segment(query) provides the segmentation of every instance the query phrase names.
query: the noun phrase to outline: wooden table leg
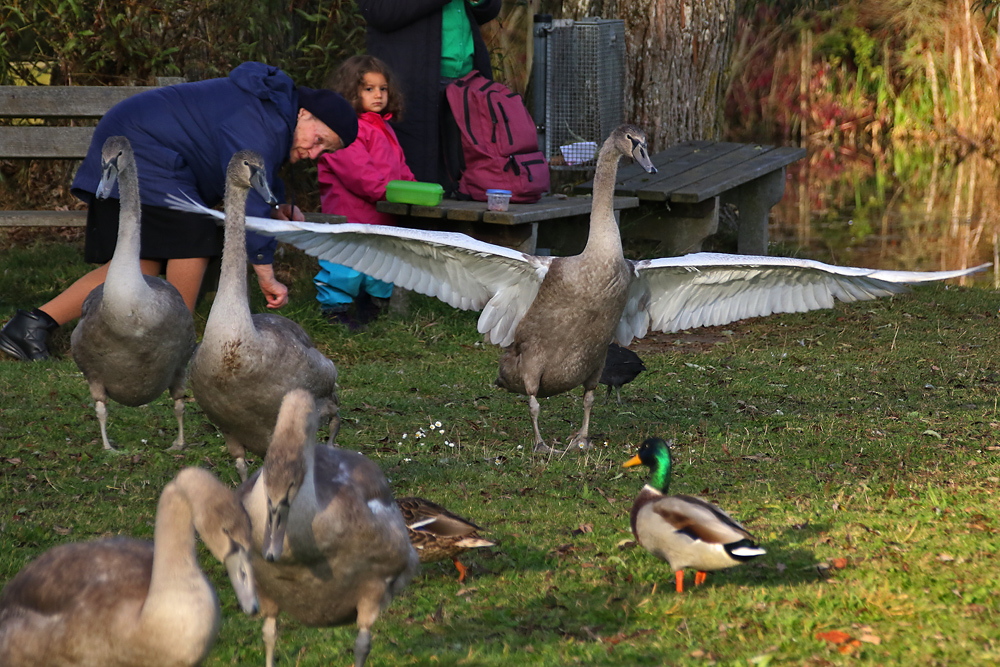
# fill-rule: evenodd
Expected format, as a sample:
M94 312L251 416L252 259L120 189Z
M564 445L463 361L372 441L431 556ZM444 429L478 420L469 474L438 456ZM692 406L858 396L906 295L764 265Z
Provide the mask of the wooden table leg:
M723 195L724 201L734 203L739 211L738 250L739 254L760 255L767 255L768 241L768 223L770 209L782 199L785 187L785 167L779 169L746 183Z

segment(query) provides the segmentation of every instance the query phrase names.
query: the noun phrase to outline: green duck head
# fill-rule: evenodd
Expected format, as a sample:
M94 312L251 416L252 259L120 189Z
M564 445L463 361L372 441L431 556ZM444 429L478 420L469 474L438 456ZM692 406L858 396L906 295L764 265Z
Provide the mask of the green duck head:
M667 495L670 482L671 472L670 445L660 438L649 438L642 445L636 455L622 465L625 467L630 467L642 464L650 468L651 474L648 485Z

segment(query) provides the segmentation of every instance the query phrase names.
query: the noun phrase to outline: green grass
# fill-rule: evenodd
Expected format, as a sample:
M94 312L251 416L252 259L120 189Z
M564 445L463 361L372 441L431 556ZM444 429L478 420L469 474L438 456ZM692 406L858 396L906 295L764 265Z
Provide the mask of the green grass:
M462 313L414 294L410 314L378 321L368 333L351 334L320 319L309 282L311 260L290 252L285 269L293 284L293 300L283 313L302 323L341 370L342 446L360 450L381 465L398 495L423 495L487 527L498 548L465 556L471 575L461 586L450 563L428 565L376 624L369 665L730 665L983 664L1000 660L997 492L1000 488L998 391L997 292L985 288L923 287L906 296L801 315L781 315L671 336L653 336L636 347L650 370L622 390L624 404L596 402L591 431L600 446L588 456L540 459L529 454L531 431L525 399L493 388L498 350L479 342L475 313ZM168 398L138 409L109 405L109 435L125 453L104 454L89 392L67 351L69 327L54 341L61 358L31 365L0 359L0 583L54 544L119 534L150 538L159 490L184 465L203 465L234 486L238 477L220 437L193 401L187 408L188 451L165 453L176 433ZM619 467L650 434L676 441L673 491L700 494L730 511L755 533L769 553L749 564L710 575L706 585L677 595L669 567L633 544L627 515L646 473ZM76 248L43 243L0 250L0 322L18 307L34 308L86 270ZM240 615L222 566L202 550L202 564L216 583L225 619L207 666L263 663L260 621ZM354 628L308 629L283 616L279 621L278 665L349 664ZM578 426L583 402L576 392L542 401L542 434L564 442ZM816 635L837 630L857 641L836 645ZM417 431L439 421L444 432L417 439ZM208 313L207 302L196 313L199 329Z

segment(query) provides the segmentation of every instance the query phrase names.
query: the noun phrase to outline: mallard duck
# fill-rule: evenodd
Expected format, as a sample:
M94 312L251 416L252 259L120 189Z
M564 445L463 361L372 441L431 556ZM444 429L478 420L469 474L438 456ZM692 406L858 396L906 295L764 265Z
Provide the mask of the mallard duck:
M461 309L482 309L477 329L502 348L497 384L507 390L528 395L536 451L549 452L538 429L539 399L584 386L584 413L580 428L569 443L577 450L588 447L589 417L609 341L625 346L649 330L668 331L721 324L744 318L833 307L834 298L849 302L906 292L906 284L959 277L991 266L945 272L905 272L831 266L819 262L789 258L698 253L680 257L633 261L624 259L618 226L613 214L614 184L620 157L630 156L651 173L654 169L648 157L644 132L630 124L617 128L602 145L596 168L588 242L583 254L570 257L535 256L475 240L461 234L362 224L333 225L247 217L247 226L331 262L344 265L387 282L434 297ZM171 205L179 209L219 215L193 202L173 198Z
M212 554L226 565L239 604L246 614L257 613L257 603L249 552L251 544L249 519L231 491L206 470L186 467L164 488L158 504L153 542L119 538L61 545L45 552L11 579L0 594L0 666L15 667L102 665L164 667L187 667L201 664L217 637L221 611L212 584L198 566L195 535L196 530Z
M178 435L170 449L175 450L184 448L183 419L187 369L196 341L192 315L176 288L161 278L142 274L140 267L140 208L139 181L133 152L129 140L121 135L107 138L102 148L102 176L96 196L102 198L110 197L115 181L119 182L120 208L117 244L104 283L91 291L82 305L82 315L71 336L73 357L88 383L98 418L104 450L113 450L107 435L107 404L109 397L124 405L134 407L150 403L169 388L178 425Z
M705 582L706 571L729 568L764 554L765 550L757 545L749 532L721 509L699 498L686 495L667 495L671 476L671 459L668 444L658 438L650 438L645 441L637 454L622 466L630 467L642 464L650 468L652 476L634 501L630 516L632 531L638 543L659 559L667 561L675 572L677 593L683 592L683 569L696 568L695 586Z
M273 667L278 611L284 611L306 626L326 627L356 622L359 631L354 648L354 667L362 667L370 650L371 628L379 614L406 585L419 568L419 560L407 537L406 525L380 468L360 453L315 443L319 416L312 393L298 388L285 396L263 465L237 491L252 521L254 546L253 561L263 620L266 666Z
M642 372L647 369L638 354L631 350L620 346L615 343L610 343L608 347L607 356L599 383L608 386L605 402L609 401L612 389L616 392L617 402L621 406L620 389L623 385L632 381Z
M482 528L436 504L420 497L397 498L397 503L405 520L410 541L417 552L421 563L437 562L448 558L452 559L460 574L459 583L464 582L468 569L458 560L458 556L469 549L495 546L494 542L481 538L478 533Z
M248 192L253 187L267 202L275 201L268 187L263 159L253 151L240 151L234 155L228 166L225 197L225 234L219 285L205 328L203 339L191 359L190 378L192 393L208 417L222 431L229 453L235 457L238 472L242 480L247 478L246 450L264 456L273 432L282 400L288 391L299 388L307 389L315 399L322 418L331 418L330 443L334 441L338 427L337 370L333 362L316 349L307 333L296 323L274 313L251 314L248 299L244 217Z

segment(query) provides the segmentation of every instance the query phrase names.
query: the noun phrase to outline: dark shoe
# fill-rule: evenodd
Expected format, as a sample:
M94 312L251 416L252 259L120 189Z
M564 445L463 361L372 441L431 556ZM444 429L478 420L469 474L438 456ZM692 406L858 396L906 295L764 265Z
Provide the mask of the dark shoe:
M321 312L330 324L341 324L348 328L349 331L354 332L362 330L363 325L349 314L347 305L342 308L323 309Z
M367 325L379 317L389 306L389 298L372 297L363 291L358 297L356 301L356 309L358 321L363 325Z
M7 323L0 332L0 350L22 361L34 361L48 359L50 355L47 346L48 335L60 325L44 312L37 309L30 312L19 309L15 315Z

